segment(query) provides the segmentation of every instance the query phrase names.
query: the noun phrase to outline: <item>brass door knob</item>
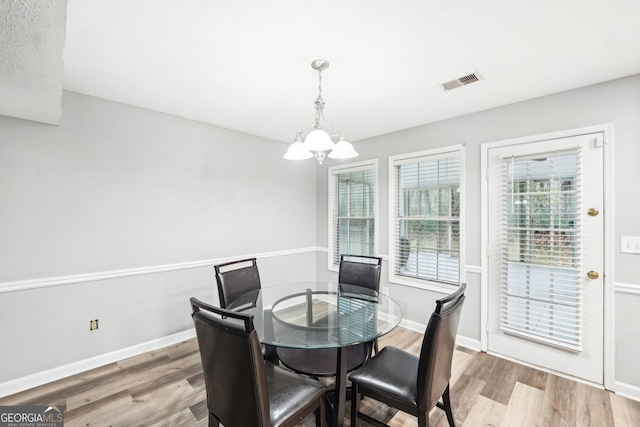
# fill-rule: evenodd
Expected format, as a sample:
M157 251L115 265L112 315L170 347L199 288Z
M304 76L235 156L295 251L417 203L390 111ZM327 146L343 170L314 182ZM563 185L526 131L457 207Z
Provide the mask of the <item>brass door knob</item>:
M598 209L593 208L589 208L587 211L587 214L590 216L594 217L598 215L599 213Z
M589 271L587 274L588 278L591 279L598 279L599 277L599 273L595 271Z

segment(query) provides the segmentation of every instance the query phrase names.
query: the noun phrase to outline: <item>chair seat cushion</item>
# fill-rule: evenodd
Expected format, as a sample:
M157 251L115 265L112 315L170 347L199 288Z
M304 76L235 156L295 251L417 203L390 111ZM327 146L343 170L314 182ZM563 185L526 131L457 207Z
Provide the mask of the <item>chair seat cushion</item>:
M265 363L265 371L267 379L267 386L269 398L271 426L276 427L281 426L285 420L289 422L290 418L297 413L305 414L304 408L308 407L310 401L323 398L326 388L323 384L316 380L296 374L278 367L270 363Z
M403 407L417 407L417 378L419 358L407 352L394 347L385 347L360 368L349 376L350 381L358 386L360 391L366 394L372 393L374 398L393 404L399 404Z

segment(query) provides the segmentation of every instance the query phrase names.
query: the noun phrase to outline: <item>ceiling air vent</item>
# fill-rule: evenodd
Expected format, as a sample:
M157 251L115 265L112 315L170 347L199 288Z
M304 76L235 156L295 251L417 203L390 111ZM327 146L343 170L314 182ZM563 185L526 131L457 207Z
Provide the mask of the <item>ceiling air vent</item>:
M477 72L470 74L464 76L442 84L441 85L445 91L451 90L456 88L476 82L484 78Z

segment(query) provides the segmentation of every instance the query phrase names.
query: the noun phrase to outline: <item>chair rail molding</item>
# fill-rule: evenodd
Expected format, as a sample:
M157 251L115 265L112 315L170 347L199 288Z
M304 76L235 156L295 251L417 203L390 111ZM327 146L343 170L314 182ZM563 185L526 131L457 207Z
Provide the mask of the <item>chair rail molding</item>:
M213 265L238 259L249 258L257 258L259 259L291 255L317 251L321 248L313 247L286 250L253 254L236 255L219 258L196 261L143 267L73 275L33 279L0 283L0 293L21 291L25 290L57 286L119 278L181 270L203 267L209 267Z
M473 265L465 265L464 270L465 268L465 272L469 273L478 274L482 274L482 268L481 266Z
M640 295L640 284L636 284L622 283L619 282L615 283L614 289L616 293L622 293L636 295Z

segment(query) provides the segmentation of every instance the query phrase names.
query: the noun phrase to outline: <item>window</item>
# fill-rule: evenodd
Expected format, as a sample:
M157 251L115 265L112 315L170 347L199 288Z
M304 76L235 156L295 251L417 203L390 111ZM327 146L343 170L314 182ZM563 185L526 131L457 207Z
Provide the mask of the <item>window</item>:
M463 149L463 145L441 149L390 157L390 247L390 281L420 287L442 290L443 286L460 284L463 253L461 237L463 229L462 214L463 198L462 193Z
M376 255L376 223L377 203L376 198L377 176L377 160L373 160L345 165L329 167L329 249L328 266L330 270L337 270L339 266L340 254Z

